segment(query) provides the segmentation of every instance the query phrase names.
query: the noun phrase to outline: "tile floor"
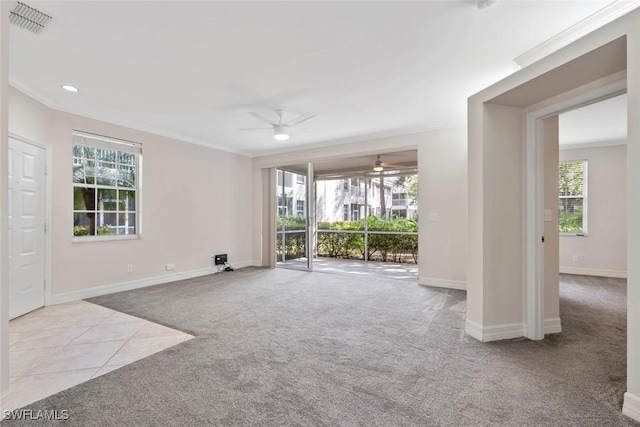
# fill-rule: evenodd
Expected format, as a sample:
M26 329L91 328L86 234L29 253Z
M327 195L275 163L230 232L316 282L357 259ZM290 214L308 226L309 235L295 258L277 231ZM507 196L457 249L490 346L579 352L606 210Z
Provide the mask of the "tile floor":
M10 337L10 395L4 409L13 409L21 407L116 369L192 338L191 335L97 305L83 301L77 301L39 309L11 321L9 325Z

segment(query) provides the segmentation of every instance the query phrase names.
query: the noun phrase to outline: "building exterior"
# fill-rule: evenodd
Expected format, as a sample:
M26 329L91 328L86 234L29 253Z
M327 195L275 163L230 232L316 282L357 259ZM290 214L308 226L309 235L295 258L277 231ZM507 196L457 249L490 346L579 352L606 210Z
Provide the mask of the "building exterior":
M358 221L367 216L373 216L380 217L383 207L381 201L380 178L357 178L318 180L315 185L316 201L316 222ZM305 215L308 204L305 190L306 176L278 169L277 179L278 215ZM386 178L384 184L384 218L406 218L413 219L417 218L418 210L417 200L410 196L406 184L396 184L397 178Z

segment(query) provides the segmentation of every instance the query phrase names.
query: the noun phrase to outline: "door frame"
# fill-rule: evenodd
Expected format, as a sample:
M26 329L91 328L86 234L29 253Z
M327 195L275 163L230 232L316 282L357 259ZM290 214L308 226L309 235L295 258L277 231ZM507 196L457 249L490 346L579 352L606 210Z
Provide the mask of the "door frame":
M544 246L540 240L544 233L543 211L544 207L543 178L543 141L542 122L546 118L608 99L623 94L627 92L626 72L621 78L611 83L598 85L595 81L594 88L545 106L535 105L526 110L525 123L526 142L525 151L525 180L526 184L525 217L525 294L525 337L534 340L544 340Z
M45 172L44 177L45 205L45 217L46 229L44 235L44 277L45 281L44 288L44 306L50 306L52 299L51 285L52 269L51 257L52 249L52 229L51 225L52 221L52 183L51 174L53 159L52 147L50 145L33 140L14 133L9 132L8 137L26 144L28 144L44 150L44 154Z

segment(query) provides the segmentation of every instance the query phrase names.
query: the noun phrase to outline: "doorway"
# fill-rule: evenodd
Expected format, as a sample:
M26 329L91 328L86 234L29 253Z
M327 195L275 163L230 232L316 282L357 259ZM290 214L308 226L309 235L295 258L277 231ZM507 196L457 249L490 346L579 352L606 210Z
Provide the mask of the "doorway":
M559 220L558 197L558 116L563 113L613 98L626 92L626 79L622 79L561 102L528 113L526 121L527 132L526 147L526 246L527 250L526 269L526 316L525 337L536 340L543 339L545 334L561 332L559 313L559 241L558 224ZM553 160L549 155L549 150L553 151Z
M8 217L9 299L9 318L13 319L45 305L45 269L46 259L45 255L46 211L46 149L40 146L16 137L9 137L8 166L9 173L8 186Z

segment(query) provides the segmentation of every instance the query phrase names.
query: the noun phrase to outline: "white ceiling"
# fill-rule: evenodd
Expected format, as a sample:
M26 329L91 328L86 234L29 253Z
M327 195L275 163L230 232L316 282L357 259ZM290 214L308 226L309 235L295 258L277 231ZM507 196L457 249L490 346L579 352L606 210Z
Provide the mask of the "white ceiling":
M27 2L53 15L51 24L37 36L12 25L10 36L10 71L12 84L54 107L235 152L256 155L380 136L465 124L467 97L513 72L513 59L607 5L611 1L499 1L480 11L473 1L448 1L436 2L84 2ZM274 140L269 130L242 132L236 129L263 125L246 112L254 110L266 116L274 109L283 109L295 115L312 111L317 117L298 126L286 143ZM60 90L61 84L73 84L81 89L77 95Z
M560 145L566 147L572 145L604 145L614 143L626 142L627 134L627 95L625 94L559 115L559 139Z

